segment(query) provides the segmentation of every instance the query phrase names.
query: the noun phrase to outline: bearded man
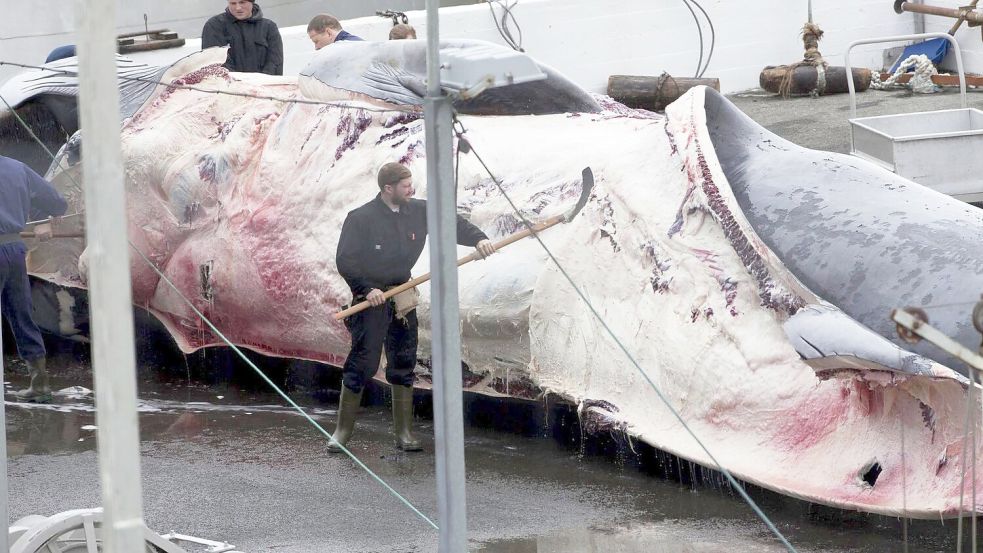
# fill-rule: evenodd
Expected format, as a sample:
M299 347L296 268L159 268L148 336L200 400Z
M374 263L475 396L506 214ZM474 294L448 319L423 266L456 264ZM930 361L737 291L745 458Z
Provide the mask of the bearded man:
M402 308L392 299L383 299L384 291L409 281L412 269L422 252L427 234L427 202L415 198L411 171L400 163L390 162L378 171L377 182L380 191L374 199L350 212L343 225L336 256L337 271L348 283L355 303L367 301L373 306L345 319L351 335L352 346L343 368L343 382L336 429L328 451L339 452L352 435L356 414L365 384L377 372L384 347L386 354L386 379L391 384L394 431L397 448L407 451L420 451L421 445L412 435L414 369L417 359L418 325L415 302ZM457 221L457 241L461 245L474 247L482 259L495 252L495 247L482 231L458 214Z

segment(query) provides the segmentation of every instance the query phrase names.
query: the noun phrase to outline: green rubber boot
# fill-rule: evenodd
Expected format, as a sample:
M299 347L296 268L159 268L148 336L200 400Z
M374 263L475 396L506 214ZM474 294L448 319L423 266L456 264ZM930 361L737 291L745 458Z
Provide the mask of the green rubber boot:
M37 403L50 403L53 398L48 382L48 374L46 368L46 359L42 357L38 359L26 361L28 366L30 378L30 383L29 388L12 393L18 400Z
M394 432L396 447L404 451L422 451L422 445L412 434L413 408L413 387L392 385L392 405Z
M337 417L337 424L330 443L327 447L327 450L332 453L339 453L343 452L342 448L338 445L345 446L351 437L354 429L355 420L362 396L362 392L355 393L342 384Z

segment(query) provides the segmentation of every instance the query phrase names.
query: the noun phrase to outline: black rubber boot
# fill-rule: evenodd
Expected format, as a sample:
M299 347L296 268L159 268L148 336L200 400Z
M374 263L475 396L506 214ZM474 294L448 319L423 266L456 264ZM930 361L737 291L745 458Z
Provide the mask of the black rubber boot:
M355 393L342 384L337 417L337 422L335 430L332 436L332 440L327 447L328 451L332 453L339 453L343 452L342 448L337 445L346 446L353 432L355 421L362 396L362 392Z
M48 382L48 374L46 370L46 358L41 358L27 361L30 378L30 383L29 388L12 393L17 400L39 403L50 403L53 398Z
M408 386L392 385L392 406L394 430L396 447L404 451L421 451L422 447L420 443L412 434L413 408L413 388Z

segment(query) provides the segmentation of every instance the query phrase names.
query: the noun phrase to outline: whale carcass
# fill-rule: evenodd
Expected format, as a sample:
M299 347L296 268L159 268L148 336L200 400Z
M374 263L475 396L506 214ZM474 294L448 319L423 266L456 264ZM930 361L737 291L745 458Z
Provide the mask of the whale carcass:
M959 510L961 474L973 451L962 450L967 382L954 360L923 344L913 348L896 337L887 314L900 304L960 304L983 289L983 218L978 211L852 157L800 148L763 130L712 89L693 89L660 116L587 95L550 70L550 79L458 104L468 140L502 182L500 188L471 154L460 156L458 208L494 239L522 228L505 194L534 222L569 209L580 193L580 168L591 166L597 184L587 205L575 221L543 233L542 239L643 370L637 371L536 241L523 241L485 261L460 268L460 294L466 389L481 393L532 398L550 392L581 404L587 412L654 446L705 466L713 463L648 385L653 382L718 460L739 478L794 497L838 507L913 517L954 516ZM341 363L347 353L348 334L331 315L351 299L334 266L333 255L345 214L375 194L374 171L393 159L412 167L421 197L426 192L423 123L420 113L404 108L420 105L424 45L401 41L337 45L321 50L301 79L229 73L206 50L162 74L165 82L260 96L254 99L159 85L122 124L130 239L181 291L179 296L135 253L131 258L134 302L160 318L185 352L221 343L180 297L186 296L234 342L267 354ZM41 244L33 252L40 276L63 285L85 287L85 256L82 244ZM963 311L933 311L933 324L966 343L976 341ZM79 173L67 155L54 176L80 209L80 197L68 175ZM428 337L422 329L420 383L429 379ZM421 329L428 328L428 288L422 288ZM470 48L474 43L454 41L441 48ZM427 271L425 253L414 274Z

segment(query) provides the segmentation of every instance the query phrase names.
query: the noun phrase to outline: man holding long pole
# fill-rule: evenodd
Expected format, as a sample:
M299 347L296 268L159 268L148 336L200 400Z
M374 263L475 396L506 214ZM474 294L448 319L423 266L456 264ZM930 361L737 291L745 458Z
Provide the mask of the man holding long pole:
M346 319L346 324L352 335L352 348L343 368L343 383L336 428L328 451L340 452L352 435L355 418L365 384L378 369L383 348L386 352L386 379L391 384L394 428L397 447L405 451L418 451L422 447L412 434L412 388L417 349L418 324L416 315L415 289L389 300L384 297L384 291L409 281L412 269L422 252L427 234L427 201L415 199L411 171L399 163L387 163L380 169L377 179L380 191L376 198L349 213L343 226L336 257L338 271L352 289L353 303L365 300L372 306ZM459 215L457 221L457 238L460 245L476 247L476 255L483 258L495 252L495 246L483 232Z

